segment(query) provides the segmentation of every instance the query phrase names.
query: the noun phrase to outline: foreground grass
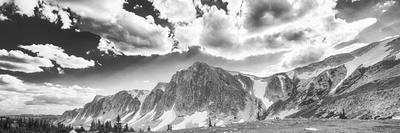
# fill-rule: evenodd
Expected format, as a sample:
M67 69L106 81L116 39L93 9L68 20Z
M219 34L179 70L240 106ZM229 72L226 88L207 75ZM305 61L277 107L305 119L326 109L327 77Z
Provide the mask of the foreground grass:
M392 133L400 133L400 120L335 120L313 119L312 120L306 119L286 119L282 120L269 120L252 122L248 122L236 124L227 125L226 127L216 127L196 128L164 132L169 133L195 133L199 132L204 133L220 133L218 132L228 133L232 132L237 133L300 133L311 133L315 132L320 133L373 133L377 132Z

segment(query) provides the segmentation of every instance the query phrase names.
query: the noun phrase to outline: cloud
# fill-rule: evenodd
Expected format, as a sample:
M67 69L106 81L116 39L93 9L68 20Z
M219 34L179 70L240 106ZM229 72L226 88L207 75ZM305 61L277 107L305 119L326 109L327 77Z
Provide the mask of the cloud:
M287 55L286 56L283 63L283 67L288 68L292 68L307 65L311 63L319 61L323 56L324 54L324 50L318 48L312 47L307 47L305 48L299 49L292 53Z
M356 21L364 18L373 17L377 18L382 15L387 11L393 6L395 6L395 5L397 1L393 0L364 0L354 1L342 0L338 0L335 9L338 10L337 15L337 17L344 19L349 22Z
M101 51L107 54L115 54L120 55L122 54L116 47L115 43L104 38L101 38L99 41L99 43L97 48Z
M55 84L47 83L41 84L27 83L21 80L16 77L10 75L0 74L0 96L3 100L0 103L1 108L0 110L4 113L11 112L18 109L20 113L43 113L47 109L49 105L52 106L52 109L60 109L58 110L53 110L53 114L55 112L60 114L67 109L75 108L76 106L80 106L91 100L95 95L96 89L89 88L77 86L66 86Z
M2 75L4 74L0 75L0 85L4 85L17 86L21 86L23 84L22 81L15 77L10 75Z
M38 0L15 0L13 1L16 6L17 4L18 9L18 13L29 16L33 16L34 14L34 8L38 6Z
M75 0L71 1L55 0L46 0L52 4L56 4L62 7L67 7L77 14L81 17L81 23L78 24L78 27L85 31L88 31L99 35L102 37L114 42L117 49L127 55L144 55L148 56L154 54L165 54L171 51L172 45L172 41L169 37L169 29L153 23L146 19L131 12L129 12L123 9L124 0Z
M199 46L204 53L232 60L243 60L247 57L285 52L289 55L301 47L317 47L323 51L323 57L335 52L333 47L341 43L355 39L359 33L378 21L374 18L364 18L354 21L347 21L337 16L336 0L313 1L307 0L265 0L235 1L221 0L217 1L199 0L190 1L176 0L152 0L155 11L151 13L144 13L137 10L127 10L123 8L126 1L122 0L72 0L68 1L58 0L44 0L50 5L55 5L64 9L68 8L79 16L80 20L76 25L83 31L88 31L102 37L98 48L102 51L111 51L131 56L140 55L150 56L154 54L163 55L170 53L173 48L180 48L176 51L186 51L193 46ZM160 24L161 19L168 19L169 24ZM138 8L142 5L131 5L132 8ZM391 4L382 4L380 8L386 7Z
M293 1L285 0L253 0L245 2L246 6L246 10L245 14L247 14L245 19L245 23L244 27L250 31L259 30L263 28L285 23L292 21L298 18L303 16L316 6L317 6L317 2L308 0L291 0Z
M24 53L21 51L17 50L13 50L9 51L2 49L0 49L0 69L5 70L17 72L32 73L38 72L42 72L43 71L42 67L53 67L53 66L52 62L48 59L40 57L34 57Z
M159 17L168 19L168 21L173 22L189 22L195 19L196 17L196 10L194 4L191 0L150 0L153 4L153 5L160 13Z
M32 45L23 45L19 46L19 47L33 52L38 54L39 57L42 57L48 59L53 60L63 68L78 69L93 67L96 63L92 60L87 60L81 57L77 57L73 55L69 55L65 53L63 49L57 46L55 46L51 44L44 44L46 45L38 44L39 45L34 44Z
M287 71L296 67L306 65L320 60L333 54L354 49L354 47L346 47L340 50L333 48L339 44L353 40L364 30L377 22L376 18L365 18L355 21L347 22L343 19L335 17L337 12L334 8L336 4L335 0L317 1L310 1L296 0L294 1L263 1L268 4L280 4L280 8L277 7L264 9L247 9L253 6L262 6L262 4L258 5L250 5L252 1L227 1L228 12L214 7L202 7L203 16L194 20L190 23L186 25L176 25L175 30L175 39L179 41L179 45L182 47L200 46L200 50L210 55L238 61L243 60L250 60L246 57L260 57L260 55L280 55L283 57L268 66L268 71L262 73L271 73ZM269 14L273 14L271 18L257 17L255 12L264 12L264 16Z
M22 15L29 16L27 17L39 16L43 19L45 19L49 21L50 22L58 24L58 23L62 24L61 29L70 29L73 24L73 20L71 20L70 15L70 14L67 10L62 8L58 6L49 5L48 3L44 2L41 0L12 0L14 1L8 0L2 0L4 1L0 1L0 6L6 3L13 3L13 5L5 5L8 6L15 6L16 10L16 12ZM0 21L7 20L9 19L7 17L0 13Z
M113 41L117 49L122 52L126 55L142 55L149 56L153 54L165 54L170 52L172 47L172 40L168 37L169 31L168 29L161 26L149 23L146 19L129 12L123 11L120 15L119 19L117 19L115 23L101 22L94 20L83 20L88 22L79 26L85 29L88 29L92 32L98 34L103 37L109 39L107 40Z
M67 1L63 0L44 0L40 2L37 0L29 0L26 2L22 2L23 0L17 0L12 2L18 7L18 13L29 16L33 16L35 12L35 7L38 7L40 15L51 22L59 22L64 24L60 27L63 29L67 29L76 23L76 25L80 31L88 31L114 42L117 49L127 55L142 55L149 56L153 54L165 54L170 52L173 44L172 38L169 37L170 30L166 28L151 22L151 18L149 17L145 18L123 9L124 0L71 0ZM71 14L65 10L68 10L78 15L80 20L77 24L74 19L71 19ZM37 6L39 2L41 6Z
M73 97L61 97L45 95L38 95L33 97L33 100L27 101L24 102L25 105L70 105L68 106L80 105L81 101L80 100L82 99L77 99Z
M40 7L42 7L38 9L43 18L46 19L53 23L58 23L58 22L62 23L61 29L70 29L73 24L73 20L71 20L70 15L71 14L64 9L57 6L52 6L44 2L40 4ZM76 21L75 19L74 21Z
M400 30L399 26L400 22L397 17L400 16L400 5L399 7L400 2L397 0L369 0L351 1L339 0L335 8L338 11L336 16L345 20L348 22L359 21L357 20L364 19L370 17L376 18L377 22L373 25L366 29L358 35L357 39L362 43L366 43L383 39L389 36L399 35Z

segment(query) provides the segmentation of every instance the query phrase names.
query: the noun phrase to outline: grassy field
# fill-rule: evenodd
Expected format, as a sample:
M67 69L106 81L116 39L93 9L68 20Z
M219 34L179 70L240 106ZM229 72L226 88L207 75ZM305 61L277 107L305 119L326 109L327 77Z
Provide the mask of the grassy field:
M247 122L238 124L234 124L228 125L224 127L211 127L187 129L183 130L169 131L166 133L188 133L192 132L195 133L199 132L204 133L228 133L232 132L237 133L300 133L314 133L312 132L321 133L376 133L374 132L383 133L400 133L400 120L325 120L317 119L313 120L301 119L286 119L282 120L270 120L251 122Z

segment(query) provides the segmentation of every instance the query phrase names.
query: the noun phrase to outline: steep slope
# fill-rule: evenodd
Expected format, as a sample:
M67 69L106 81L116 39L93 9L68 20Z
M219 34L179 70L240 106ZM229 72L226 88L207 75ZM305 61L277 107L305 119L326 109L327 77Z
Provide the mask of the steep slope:
M400 38L392 37L366 46L351 52L331 56L322 61L298 68L288 72L274 74L268 77L258 77L237 72L227 71L221 68L210 66L204 63L198 62L186 69L176 72L168 83L159 83L151 92L143 91L123 91L111 96L98 96L90 103L86 104L84 108L67 111L60 117L59 121L72 125L87 124L93 120L114 121L117 115L121 115L124 123L136 128L145 128L149 126L155 130L165 130L168 125L172 125L173 129L178 129L207 126L209 119L212 124L219 125L256 120L256 118L264 119L281 118L296 118L300 117L309 118L313 117L320 118L337 118L344 110L346 118L365 119L387 119L400 116L399 104L400 88Z
M183 114L188 114L204 110L221 113L232 114L237 114L239 110L243 109L245 106L246 98L250 98L245 86L251 86L251 84L245 84L234 76L222 69L218 68L211 67L204 63L197 62L192 66L187 69L178 72L174 75L169 83L169 85L166 89L165 95L161 98L160 103L162 103L157 105L157 110L165 111L169 109L173 106L175 106L175 110Z
M396 81L399 82L397 77L400 73L399 68L399 61L397 57L399 53L400 38L395 37L376 42L347 54L344 54L332 56L320 62L314 63L308 66L298 68L285 74L292 74L292 82L286 83L286 86L296 85L293 94L285 97L288 99L281 99L277 101L264 113L264 117L270 118L279 117L312 117L335 118L344 110L348 118L377 119L383 119L397 116L400 111L395 110L399 101L396 97L400 92L397 88L399 87ZM268 86L266 90L273 90L282 86L276 85L273 87ZM278 80L274 80L272 84L277 84ZM267 93L267 95L272 95L275 93ZM382 100L383 96L387 100ZM379 104L385 104L382 106Z
M173 125L174 129L181 129L191 127L206 126L209 119L215 124L221 124L233 122L255 120L257 100L253 95L253 82L251 78L238 73L233 75L229 72L217 67L212 67L204 63L197 62L188 68L177 72L172 77L170 82L166 83L159 83L151 92L139 91L123 91L111 96L96 96L92 102L87 104L81 109L71 111L67 111L60 117L60 121L69 124L78 125L82 124L87 126L92 120L109 121L114 121L117 115L121 116L123 122L137 128L147 128L148 125L154 129L164 129L169 124Z
M173 125L174 129L179 129L191 127L206 126L208 119L212 119L213 123L221 122L220 123L239 121L242 120L254 120L255 118L254 113L256 104L256 100L250 93L253 83L250 78L239 74L234 75L220 68L212 67L204 63L196 62L187 69L179 71L173 75L170 82L162 86L166 90L154 89L151 94L147 97L145 101L149 101L145 109L141 110L144 112L139 120L133 123L133 126L138 127L142 125L149 125L157 129L163 129L169 124Z
M83 108L70 111L67 111L60 117L59 122L63 122L63 123L77 126L80 125L89 125L93 120L98 121L96 120L105 121L111 121L115 119L119 115L121 116L123 121L130 117L132 117L135 113L139 111L141 103L143 102L144 98L149 92L144 90L132 90L130 91L120 91L114 95L108 96L96 96L92 102L86 104Z

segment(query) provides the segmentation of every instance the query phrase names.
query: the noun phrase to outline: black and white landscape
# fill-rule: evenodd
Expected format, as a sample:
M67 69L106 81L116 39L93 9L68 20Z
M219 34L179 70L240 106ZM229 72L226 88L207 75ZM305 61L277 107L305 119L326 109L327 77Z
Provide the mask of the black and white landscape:
M400 132L400 88L400 1L396 0L0 0L0 132L67 132L76 128L76 132L93 131L107 132L158 131L172 130L179 132L384 132Z

